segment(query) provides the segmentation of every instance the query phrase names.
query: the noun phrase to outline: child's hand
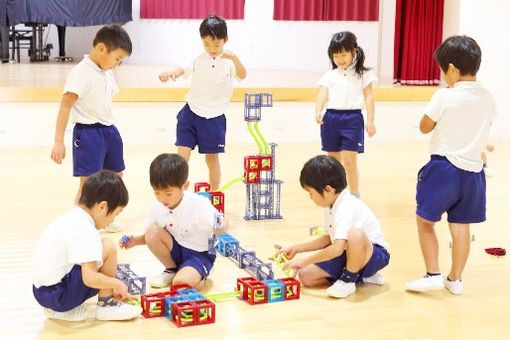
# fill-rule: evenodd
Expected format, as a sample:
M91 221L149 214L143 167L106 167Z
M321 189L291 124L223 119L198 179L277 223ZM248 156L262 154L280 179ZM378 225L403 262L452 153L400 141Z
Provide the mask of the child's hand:
M276 252L275 257L282 253L290 260L297 254L296 249L293 247L283 248L277 245L275 245L275 247L280 249L280 250Z
M53 161L59 164L61 164L63 159L65 158L65 147L64 143L55 143L53 149L52 148L51 158Z
M134 241L134 237L131 235L123 235L119 240L119 247L122 249L129 249L136 245Z
M304 259L296 259L292 261L290 261L284 265L283 269L285 270L294 269L299 270L303 267Z
M365 128L367 133L369 137L371 137L375 135L376 131L375 125L373 121L367 121Z
M215 235L219 235L224 233L229 229L229 225L228 221L225 217L221 217L220 219L220 223L219 223L222 228L213 228L213 234Z
M119 282L118 287L114 288L113 291L113 297L117 300L124 301L122 300L129 299L134 299L135 297L130 294L129 294L127 286L122 282L122 281L118 280Z
M238 57L234 54L234 53L230 51L224 50L222 54L219 56L225 59L229 59L232 60Z
M176 79L174 72L164 72L159 75L160 82L166 82L170 79L172 79L174 82Z
M322 112L320 113L316 113L316 120L317 124L322 125L323 123L323 118L324 114Z

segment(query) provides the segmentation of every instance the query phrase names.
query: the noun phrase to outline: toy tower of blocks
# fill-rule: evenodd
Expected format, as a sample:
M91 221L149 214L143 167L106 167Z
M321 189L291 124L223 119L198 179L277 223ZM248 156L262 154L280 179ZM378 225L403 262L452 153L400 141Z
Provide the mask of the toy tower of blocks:
M271 150L271 155L262 155L246 156L244 160L244 181L246 185L246 195L245 214L244 219L249 220L274 219L279 219L283 218L280 211L281 184L283 183L280 179L275 179L275 149L277 144L273 143L269 143ZM246 122L259 122L261 119L261 107L273 107L272 94L266 93L246 93L244 104L244 117Z
M199 182L195 184L194 191L198 194L203 196L209 199L214 207L221 213L224 213L224 206L225 202L224 193L219 191L210 191L211 187L209 183L205 182Z

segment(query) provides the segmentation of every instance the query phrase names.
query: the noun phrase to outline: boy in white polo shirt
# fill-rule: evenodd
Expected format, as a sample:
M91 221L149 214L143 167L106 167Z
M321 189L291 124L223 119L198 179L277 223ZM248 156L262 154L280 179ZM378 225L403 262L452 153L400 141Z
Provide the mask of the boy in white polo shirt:
M68 76L63 92L56 124L55 141L50 158L60 165L66 154L64 139L65 129L71 113L71 123L75 123L72 142L73 158L73 175L81 178L76 200L78 200L82 186L87 177L96 172L105 169L121 174L125 167L123 156L123 142L118 130L114 125L114 118L112 114L112 98L119 91L111 70L120 64L132 51L131 41L126 31L120 25L109 25L101 28L94 37L92 52L73 68Z
M482 153L487 143L491 124L496 115L495 103L491 95L476 79L481 60L481 50L475 40L466 36L452 36L444 41L436 50L434 56L442 71L443 77L449 87L437 91L432 98L420 123L420 131L425 134L433 131L430 151L431 159L418 173L418 178L416 199L417 203L416 216L421 248L426 267L426 275L405 285L408 291L422 292L446 287L450 293L458 295L463 293L462 273L468 258L470 246L469 223L482 223L486 218L486 184L483 169ZM438 259L439 246L434 227L444 212L447 212L450 231L452 238L452 265L449 273L445 278L441 277Z
M246 70L237 55L223 49L228 39L226 21L216 16L210 16L202 21L199 29L205 52L196 57L191 65L177 68L167 72L163 72L158 78L165 83L170 79L175 80L181 76L187 77L192 75L191 87L185 98L187 103L177 115L176 142L178 153L188 161L192 150L198 145L199 153L204 154L209 171L209 181L213 191L218 189L220 184L220 170L219 153L224 153L225 147L226 119L224 115L233 92L233 78L240 80L246 78Z
M134 246L146 244L150 250L164 266L165 270L150 281L150 286L159 288L174 284L185 283L200 290L205 279L209 274L215 260L215 255L208 254L208 241L212 234L220 234L227 230L225 225L222 229L214 229L213 227L217 211L208 199L198 194L187 191L189 185L188 178L188 163L183 157L177 154L161 154L152 161L150 168L150 181L157 199L151 210L145 234L136 236L129 236L128 242L119 241L120 248L128 249Z
M312 287L334 282L327 290L328 295L337 298L344 298L354 293L356 289L356 282L384 285L384 279L379 271L388 265L390 258L388 251L388 245L383 236L378 220L372 211L361 201L347 191L347 183L345 170L338 160L330 156L321 155L311 159L304 165L300 175L301 186L308 192L312 201L324 209L325 230L327 234L311 241L286 248L282 250L289 259L293 259L296 254L305 252L316 251L313 255L303 258L292 260L286 264L286 268L299 268L299 279L305 286Z
M85 181L78 205L72 210L53 221L43 232L37 244L33 259L33 294L38 303L44 307L45 315L49 318L71 321L83 321L87 315L85 301L94 296L99 295L96 311L96 318L100 320L125 320L134 318L141 313L141 307L116 301L131 297L128 293L126 285L116 278L117 261L115 244L109 239L100 239L98 230L105 227L121 212L128 202L128 193L122 179L113 172L105 170L91 176Z

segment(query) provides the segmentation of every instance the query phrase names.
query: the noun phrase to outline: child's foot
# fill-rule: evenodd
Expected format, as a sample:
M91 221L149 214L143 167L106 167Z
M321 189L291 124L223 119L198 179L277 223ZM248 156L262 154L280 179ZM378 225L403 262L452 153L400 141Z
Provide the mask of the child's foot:
M47 318L51 319L55 319L69 321L81 321L85 320L87 316L87 312L85 304L81 304L81 305L74 308L68 311L64 312L58 312L44 307L44 313Z
M175 277L176 273L175 271L169 270L167 269L160 274L154 277L150 280L150 283L151 287L156 288L161 288L169 286L172 282L174 277Z
M408 282L406 285L406 289L410 291L419 292L424 292L428 291L433 290L443 289L444 287L443 277L440 275L429 275L427 274L421 278L414 281Z
M382 274L378 273L377 273L372 276L364 278L362 278L362 282L366 284L381 285L381 286L385 284L385 279Z
M122 226L114 222L111 223L111 224L104 228L104 231L109 233L113 233L120 232L122 230Z
M462 294L464 289L462 280L450 280L447 276L444 280L444 285L445 287L451 294L456 295L460 295Z
M143 309L138 305L134 305L116 301L112 297L110 301L101 305L99 303L96 307L96 320L111 321L129 320L134 318L140 315Z
M341 280L337 280L335 283L326 290L328 295L332 297L339 298L344 298L352 294L356 291L356 287L354 282L345 282Z

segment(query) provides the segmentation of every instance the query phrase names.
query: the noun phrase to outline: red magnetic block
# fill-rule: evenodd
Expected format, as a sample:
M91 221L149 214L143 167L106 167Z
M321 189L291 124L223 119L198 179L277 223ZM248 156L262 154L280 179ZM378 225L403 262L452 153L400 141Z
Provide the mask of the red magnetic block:
M209 183L205 182L199 182L195 183L194 191L196 192L203 191L209 192L211 188L211 185ZM205 190L202 190L203 189Z
M211 196L211 202L214 207L221 213L224 213L224 203L225 197L224 199L224 194L225 193L217 191L219 192L210 192Z
M215 323L215 304L208 300L199 300L197 301L183 302L179 302L172 305L172 322L179 327L184 327L204 324Z
M501 248L498 247L494 248L487 248L485 249L486 253L491 254L489 255L500 256L505 256L506 254L506 250L505 248Z
M261 156L260 157L260 169L264 171L267 171L272 170L273 166L273 159L272 155L263 155Z
M141 295L141 305L143 310L142 315L146 318L160 317L165 315L165 305L164 301L167 296L173 296L177 294L176 292L169 291L163 292Z
M283 278L279 279L284 285L284 289L285 293L284 296L284 300L292 300L299 299L300 297L300 283L297 279L290 277L286 278Z
M169 289L171 293L172 292L178 292L180 290L185 289L189 289L193 288L189 285L184 283L180 284L177 284L171 285Z
M261 160L261 156L259 155L252 155L250 156L245 156L244 159L244 169L247 170L260 170Z

